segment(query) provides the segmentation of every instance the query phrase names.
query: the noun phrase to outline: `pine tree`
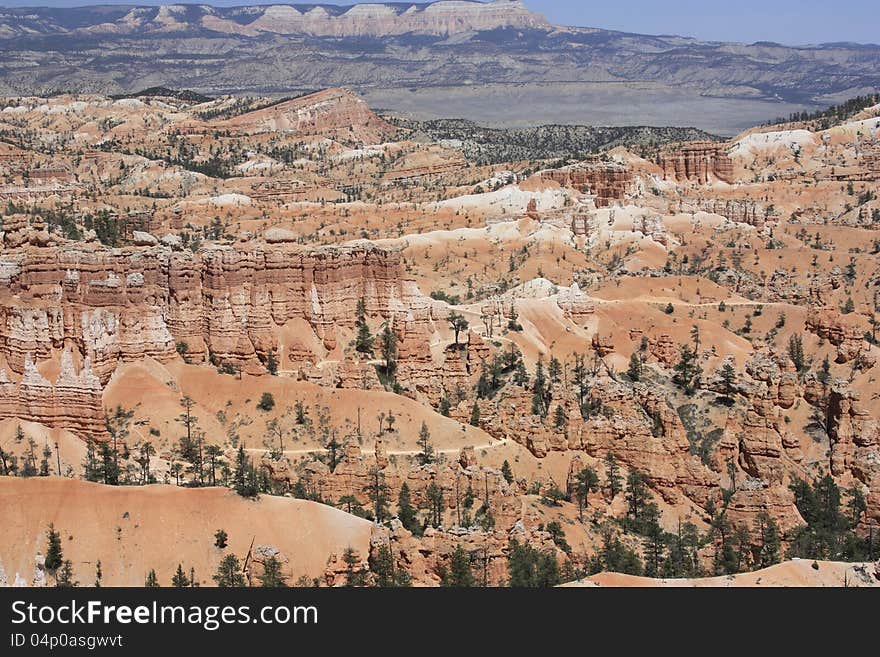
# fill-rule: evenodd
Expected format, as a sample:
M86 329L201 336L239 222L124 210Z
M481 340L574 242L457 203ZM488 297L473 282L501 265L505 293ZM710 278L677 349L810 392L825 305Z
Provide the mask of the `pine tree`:
M564 406L560 402L556 407L554 414L554 426L557 431L561 431L566 428L568 422L568 418L566 414Z
M442 515L445 508L445 504L443 490L441 487L437 486L436 482L432 480L425 492L426 498L429 504L430 516L430 524L434 527L439 527L442 521Z
M724 394L726 398L731 399L735 391L736 381L737 377L736 370L730 362L725 362L721 369L720 374L721 381L724 389Z
M108 442L102 442L99 447L100 453L100 459L99 470L101 478L104 484L111 485L118 485L120 471L118 465L118 457L116 453Z
M386 321L383 328L383 331L380 336L382 357L385 362L385 374L390 380L394 379L397 366L396 358L397 356L397 337L391 328L390 321Z
M620 492L622 480L617 461L613 454L609 453L605 459L605 464L607 483L609 490L609 494L612 499Z
M636 524L637 526L642 517L649 499L649 493L645 481L645 477L639 472L633 469L627 477L627 489L626 494L627 510L626 517L629 525Z
M365 301L362 296L357 303L356 316L356 329L357 331L355 343L355 347L356 351L363 354L372 356L374 338L373 338L366 320L366 314Z
M501 472L504 478L507 482L509 484L513 483L514 477L509 462L505 459L501 467Z
M448 569L444 568L441 574L441 586L448 587L472 587L476 585L476 581L473 574L468 553L458 544L450 557L450 563Z
M101 561L99 559L96 564L96 574L94 586L96 588L100 588L102 580L103 574Z
M61 542L60 533L54 529L54 524L50 524L47 533L47 546L44 565L47 570L51 572L56 572L63 562L63 552Z
M549 362L548 369L548 374L550 381L554 383L558 383L561 379L561 375L562 369L560 361L554 356Z
M234 554L227 554L221 561L213 578L218 587L244 587L246 584L239 560Z
M508 583L510 587L549 587L558 585L562 581L558 563L554 554L550 552L542 552L526 544L521 544L514 539L510 541L508 561Z
M346 565L346 587L360 587L366 585L366 578L362 568L358 567L359 561L356 553L351 547L347 547L343 554L343 561Z
M759 551L757 560L757 564L761 569L780 562L781 546L781 536L776 522L766 512L762 512L757 515L756 522L755 533L757 534L759 545Z
M73 575L72 562L66 559L61 567L57 572L56 579L56 587L77 587L80 583L74 579Z
M385 482L384 475L378 467L372 467L369 473L369 483L363 488L363 492L366 493L373 506L374 516L375 521L381 523L388 519L390 515L388 511L388 497L390 490Z
M547 384L544 372L542 357L539 355L536 366L535 378L532 388L532 404L531 411L533 415L539 415L545 418L548 411L547 400L548 395Z
M698 361L698 354L688 345L684 345L680 347L680 358L674 367L673 381L681 387L687 395L692 395L700 385L702 374L702 368Z
M430 441L430 434L425 422L423 421L419 432L418 443L421 449L418 455L418 458L420 465L424 465L432 463L434 460L434 449Z
M148 588L155 588L159 587L158 579L155 570L151 569L146 577L144 586Z
M448 321L454 333L455 347L458 348L459 342L459 337L460 333L468 328L469 322L460 314L452 311L448 316Z
M470 425L472 426L479 427L480 419L480 409L478 404L476 400L474 400L471 413L470 420Z
M263 562L263 571L259 577L261 586L265 588L287 587L286 578L283 574L280 560L275 555L271 555Z
M448 417L451 408L451 404L449 399L445 391L444 392L440 399L438 407L438 411L442 416Z
M583 521L583 510L588 507L589 493L599 491L599 477L593 468L587 467L578 472L575 476L574 490L573 492L578 502L579 516Z
M278 368L278 362L276 357L274 351L270 351L267 356L266 367L267 371L272 375L276 375Z
M236 464L233 479L233 487L237 494L243 497L254 498L258 496L259 492L259 487L257 481L256 471L250 459L247 456L243 444L240 444L236 455Z
M226 549L228 542L228 535L226 531L222 529L218 529L214 535L215 540L214 544L216 548L222 549Z
M382 545L373 553L369 557L369 564L371 572L375 574L375 586L380 587L407 587L411 585L411 577L403 568L395 566L395 561L392 553L388 546Z
M399 519L404 528L416 535L421 534L421 528L418 522L416 511L412 505L409 486L405 481L401 486L398 501L398 506L397 511Z
M190 586L190 582L185 573L183 569L181 564L178 564L177 570L172 578L172 587L183 588Z
M804 372L806 368L806 362L804 352L802 339L800 334L792 334L789 339L788 350L789 356L799 373Z
M627 370L627 374L631 381L636 382L640 381L642 376L643 366L640 354L638 352L634 352L631 356L629 362L629 366Z

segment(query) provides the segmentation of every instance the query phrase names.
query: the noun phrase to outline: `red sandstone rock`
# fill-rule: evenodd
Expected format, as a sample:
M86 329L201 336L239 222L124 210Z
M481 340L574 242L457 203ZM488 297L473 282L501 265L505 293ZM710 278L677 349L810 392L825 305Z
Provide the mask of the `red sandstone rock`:
M727 182L733 182L733 163L728 155L724 144L712 142L689 142L661 153L659 163L663 170L664 178L680 182L693 181L704 184L715 178Z

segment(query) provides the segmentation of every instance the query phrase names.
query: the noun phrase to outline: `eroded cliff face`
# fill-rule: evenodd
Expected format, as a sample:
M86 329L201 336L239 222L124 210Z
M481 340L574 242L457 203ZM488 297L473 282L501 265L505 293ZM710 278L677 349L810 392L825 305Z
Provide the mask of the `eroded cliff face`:
M86 438L101 440L108 436L104 418L101 383L91 370L90 362L86 359L80 371L76 371L70 350L64 350L61 357L61 370L54 384L41 375L28 355L25 360L23 374L18 382L11 381L5 369L0 368L0 419L26 419L53 428L71 430Z
M554 181L565 187L569 187L594 195L596 207L606 207L617 201L623 201L628 193L632 191L634 178L632 171L627 167L616 162L589 161L575 166L548 170L539 173L542 179Z
M715 179L730 183L733 178L733 163L727 152L727 145L713 142L694 142L681 145L676 148L671 148L660 154L659 162L665 179L681 182L692 181L704 184Z
M0 306L0 351L11 373L22 380L0 384L17 387L17 392L4 401L5 413L77 430L89 423L71 417L100 410L100 391L119 364L150 357L162 362L181 356L190 361L226 364L245 371L264 372L270 353L281 363L309 355L296 353L302 343L282 344L281 329L289 320L303 319L326 351L337 348L337 336L354 326L358 301L363 299L368 316L406 321L417 327L430 321L431 304L403 274L399 251L367 245L306 249L291 245L273 245L251 242L204 249L194 254L158 247L103 248L92 244L16 248L0 252L0 271L4 284ZM62 373L54 385L38 374L34 364L62 353ZM75 375L71 351L85 364L81 373ZM80 392L87 397L97 392L98 398L83 405L76 404Z

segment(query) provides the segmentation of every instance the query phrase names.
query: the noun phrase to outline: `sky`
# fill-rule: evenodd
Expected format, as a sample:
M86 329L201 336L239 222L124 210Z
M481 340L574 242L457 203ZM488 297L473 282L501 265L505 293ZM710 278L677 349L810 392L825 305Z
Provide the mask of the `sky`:
M876 0L524 0L527 7L544 15L554 24L596 27L648 34L675 34L709 40L737 41L741 42L772 41L788 44L806 44L843 41L880 44L880 9ZM175 0L0 0L0 6L75 6L89 4L171 4ZM272 0L206 0L209 5L271 4ZM326 4L352 4L358 0L336 0Z

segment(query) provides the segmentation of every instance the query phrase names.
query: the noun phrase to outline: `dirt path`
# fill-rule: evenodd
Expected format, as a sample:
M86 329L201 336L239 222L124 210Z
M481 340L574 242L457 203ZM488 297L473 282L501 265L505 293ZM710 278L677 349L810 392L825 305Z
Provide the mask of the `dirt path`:
M322 453L328 451L324 448L311 448L307 449L287 449L283 450L283 454L288 455L296 455L318 453ZM495 448L508 444L510 439L505 438L485 444L473 445L475 450ZM422 451L416 448L411 450L392 450L386 451L387 455L414 455L418 454ZM436 449L434 453L443 454L454 454L459 452L461 448ZM264 448L246 448L245 451L252 453L261 453L267 450Z

